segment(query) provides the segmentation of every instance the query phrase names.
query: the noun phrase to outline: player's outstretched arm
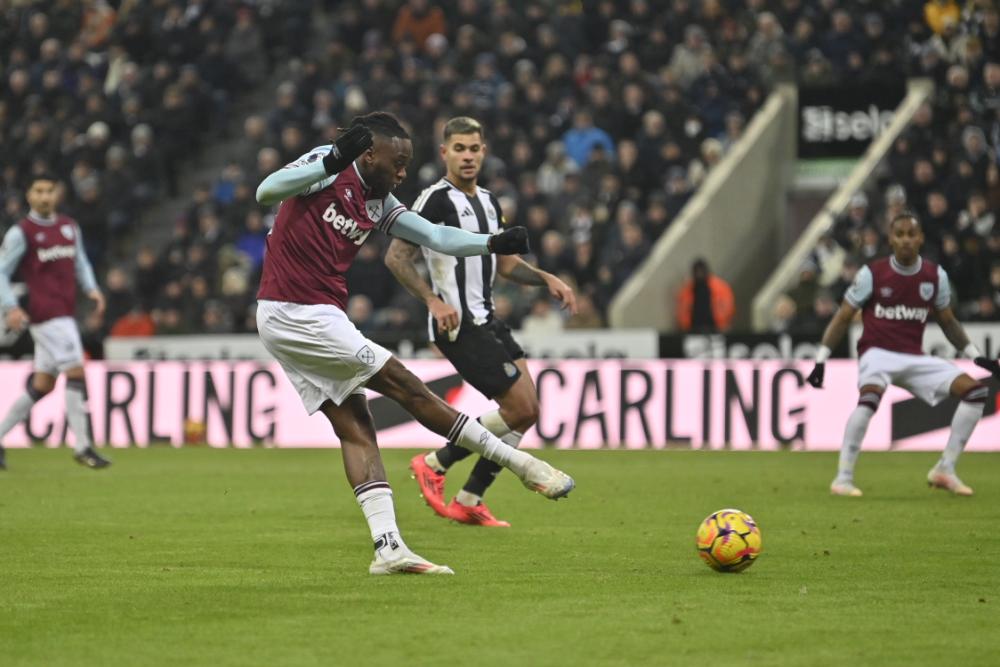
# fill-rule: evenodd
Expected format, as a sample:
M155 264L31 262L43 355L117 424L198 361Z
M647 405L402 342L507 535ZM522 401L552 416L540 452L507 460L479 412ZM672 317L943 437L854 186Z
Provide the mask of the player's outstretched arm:
M16 225L7 230L0 248L0 311L4 316L8 327L20 331L28 322L27 314L19 307L17 297L13 291L10 281L27 249L26 241L22 229Z
M419 246L399 238L393 238L385 256L385 264L406 290L424 303L427 307L442 333L457 329L460 321L458 311L435 294L432 288L416 269L415 262L420 254Z
M985 357L976 345L971 342L963 327L954 314L953 310L949 307L936 308L932 311L935 319L951 344L967 358L974 360L976 365L990 372L993 377L1000 379L1000 363L996 359Z
M383 230L396 237L441 253L458 257L483 255L493 253L501 255L523 254L529 251L526 228L514 227L493 235L473 233L459 228L435 224L411 211L405 211L393 217L390 226Z
M497 271L503 277L523 285L547 287L551 296L559 300L563 308L569 310L572 314L576 314L577 310L575 295L571 287L554 275L550 273L533 266L518 256L502 256L498 258Z
M823 335L820 347L816 354L814 367L806 381L815 388L822 388L825 374L825 362L829 357L833 348L840 343L859 309L848 301L846 298L828 325Z
M346 169L359 156L372 145L372 135L369 129L359 125L351 128L341 135L324 154L315 149L294 162L271 174L262 181L256 192L256 200L263 205L272 205L292 196L302 194L315 185Z
M941 308L936 308L932 310L933 315L948 340L956 349L969 358L981 357L978 347L971 343L969 338L963 327L956 317L951 306Z

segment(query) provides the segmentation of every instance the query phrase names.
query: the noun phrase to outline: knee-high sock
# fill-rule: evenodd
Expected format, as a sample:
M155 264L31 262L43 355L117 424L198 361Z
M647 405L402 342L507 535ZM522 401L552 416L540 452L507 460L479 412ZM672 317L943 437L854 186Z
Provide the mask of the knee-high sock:
M472 452L465 448L457 445L450 440L446 445L435 452L427 456L426 461L432 467L440 471L446 470L456 463L468 457ZM480 416L478 420L486 429L501 439L512 431L501 417L498 409Z
M18 397L8 411L8 413L0 423L0 440L8 434L17 424L22 422L28 418L31 409L34 405L42 396L30 383L25 393Z
M499 464L481 457L477 462L461 492L456 496L456 500L461 504L472 506L476 505L495 480L502 468ZM514 448L518 447L524 434L516 431L511 431L499 439Z
M371 537L378 547L379 538L390 533L398 537L399 531L397 526L391 489L388 483L384 481L372 481L361 484L354 488L357 501L369 525Z
M87 399L88 399L86 385L84 379L68 379L66 386L66 403L67 417L75 438L74 448L76 452L82 452L93 445L92 427Z
M530 464L535 460L532 456L518 450L505 443L491 433L478 422L460 413L448 434L449 440L455 442L465 448L478 453L485 458L509 469L520 478L524 477Z
M861 395L858 404L850 416L847 422L839 459L837 480L852 481L855 467L869 423L878 406L881 396L873 392L868 392Z
M984 386L978 386L966 393L955 412L951 425L951 430L947 444L938 465L940 469L949 472L954 472L955 464L983 413L988 389Z

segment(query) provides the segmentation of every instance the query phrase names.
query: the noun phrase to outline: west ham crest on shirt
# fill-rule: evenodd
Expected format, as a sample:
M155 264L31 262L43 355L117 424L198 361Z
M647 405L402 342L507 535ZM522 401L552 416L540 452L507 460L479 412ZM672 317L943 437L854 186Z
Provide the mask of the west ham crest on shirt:
M72 226L68 224L60 225L60 230L63 236L68 240L74 240L74 231Z
M374 222L378 222L382 215L383 211L383 200L368 200L366 203L366 211L370 219Z
M919 293L922 299L928 301L932 298L934 291L934 287L933 283L929 282L921 282L919 286Z
M891 298L893 291L891 287L881 287L880 292L882 298Z

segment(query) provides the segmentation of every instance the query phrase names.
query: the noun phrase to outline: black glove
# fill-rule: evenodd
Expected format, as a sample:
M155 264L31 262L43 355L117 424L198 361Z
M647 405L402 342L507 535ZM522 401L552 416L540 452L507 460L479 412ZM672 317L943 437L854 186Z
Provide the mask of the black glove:
M825 370L825 362L817 362L806 380L809 384L815 388L822 388L824 380Z
M491 236L487 242L487 247L490 253L501 255L527 254L530 250L528 237L526 228L522 226L515 226Z
M991 373L994 378L1000 380L1000 363L998 360L980 356L974 359L975 364Z
M342 134L333 144L331 150L323 159L323 164L327 174L332 175L340 172L347 168L353 161L372 145L373 139L371 132L367 127L360 125L355 125Z

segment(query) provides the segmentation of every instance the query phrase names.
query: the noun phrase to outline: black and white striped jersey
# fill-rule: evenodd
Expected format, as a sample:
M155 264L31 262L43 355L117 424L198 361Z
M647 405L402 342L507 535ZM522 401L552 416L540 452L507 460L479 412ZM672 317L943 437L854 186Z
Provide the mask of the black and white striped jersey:
M484 324L493 313L492 288L496 273L496 261L493 255L457 258L423 248L433 289L440 298L476 324ZM411 209L432 222L452 226L479 233L497 233L504 221L501 208L495 195L478 186L474 196L466 194L444 178L421 192ZM433 324L429 317L430 336L434 339Z

